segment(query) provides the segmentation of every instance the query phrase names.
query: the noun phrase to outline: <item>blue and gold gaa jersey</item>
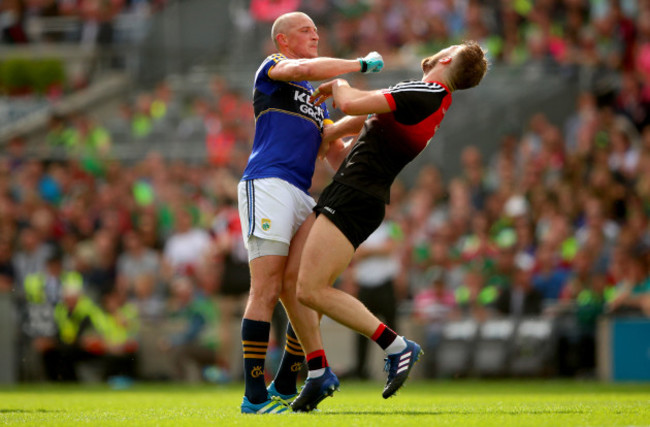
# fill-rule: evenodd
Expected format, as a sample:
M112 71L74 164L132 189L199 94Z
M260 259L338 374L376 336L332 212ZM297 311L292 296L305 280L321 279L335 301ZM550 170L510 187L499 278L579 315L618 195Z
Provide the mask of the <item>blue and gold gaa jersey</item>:
M314 89L308 81L292 82L284 82L271 79L268 74L270 69L279 62L286 59L285 55L275 54L266 58L256 73L255 78L253 102L256 124L253 148L243 175L243 180L275 177L288 181L307 193L310 188L324 123L329 122L329 114L325 105L315 106L307 101Z

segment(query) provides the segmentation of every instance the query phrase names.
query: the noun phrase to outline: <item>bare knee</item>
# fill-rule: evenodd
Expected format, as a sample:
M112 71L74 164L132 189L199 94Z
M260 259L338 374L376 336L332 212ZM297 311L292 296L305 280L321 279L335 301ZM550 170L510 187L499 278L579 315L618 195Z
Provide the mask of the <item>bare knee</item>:
M268 286L263 286L251 287L249 295L249 304L269 312L273 311L280 297L280 286L274 286L269 283Z
M304 305L310 308L318 311L319 305L318 303L319 299L317 293L311 288L300 281L298 281L296 289L296 295L299 302Z
M279 272L265 275L264 277L252 277L248 301L248 306L257 311L262 311L266 313L271 313L274 309L280 297L280 293L282 288L282 274Z
M293 271L285 271L283 278L283 283L280 297L284 299L287 297L291 298L292 296L295 298L297 282L297 273Z

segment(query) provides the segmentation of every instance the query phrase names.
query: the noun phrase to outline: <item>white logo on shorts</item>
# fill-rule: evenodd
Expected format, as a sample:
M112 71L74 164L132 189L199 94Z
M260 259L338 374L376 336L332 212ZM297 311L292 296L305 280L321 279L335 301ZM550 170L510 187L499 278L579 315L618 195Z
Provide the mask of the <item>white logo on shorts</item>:
M322 209L328 212L333 215L335 214L335 210L329 207L325 207Z

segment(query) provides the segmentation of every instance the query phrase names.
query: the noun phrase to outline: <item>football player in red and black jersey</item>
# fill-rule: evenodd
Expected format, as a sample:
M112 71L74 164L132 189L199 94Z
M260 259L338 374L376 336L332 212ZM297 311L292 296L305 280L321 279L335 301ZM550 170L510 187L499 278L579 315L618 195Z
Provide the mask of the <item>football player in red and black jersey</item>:
M353 296L332 287L335 280L349 264L357 247L378 227L385 215L385 205L389 203L390 188L398 173L424 149L434 135L452 102L452 91L478 86L489 66L484 51L476 42L471 41L449 47L422 61L423 76L421 80L401 82L386 89L367 91L352 88L345 79L337 79L321 84L312 97L317 106L331 96L335 105L347 115L362 116L369 115L358 138L340 164L331 184L325 188L314 210L315 220L307 238L302 255L298 274L297 295L300 302L375 341L387 354L388 379L383 392L384 399L392 396L403 384L421 353L420 345L399 335L384 324ZM311 411L322 400L333 393L339 382L328 366L323 348L311 348L303 343L310 372L305 387L292 404L294 411Z

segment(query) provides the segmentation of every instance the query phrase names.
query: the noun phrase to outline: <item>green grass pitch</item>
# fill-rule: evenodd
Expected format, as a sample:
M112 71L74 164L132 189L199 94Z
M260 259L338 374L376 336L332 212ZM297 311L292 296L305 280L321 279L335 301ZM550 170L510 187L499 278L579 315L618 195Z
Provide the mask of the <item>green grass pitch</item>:
M322 402L318 413L277 415L240 415L239 410L243 389L242 383L220 386L182 386L171 384L137 384L128 390L112 390L103 385L90 386L26 385L0 388L0 425L75 426L79 425L224 426L365 426L582 426L650 426L650 384L607 384L595 382L523 380L519 381L453 381L410 381L397 396L387 400L381 398L382 383L373 382L343 382L340 392Z

